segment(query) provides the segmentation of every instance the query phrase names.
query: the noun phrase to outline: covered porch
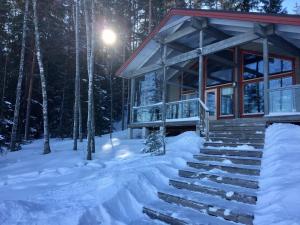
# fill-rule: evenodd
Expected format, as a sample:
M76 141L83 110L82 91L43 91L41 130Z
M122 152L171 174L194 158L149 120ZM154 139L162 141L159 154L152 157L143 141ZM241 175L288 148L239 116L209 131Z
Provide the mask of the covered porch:
M299 63L300 49L300 17L286 16L275 16L246 13L219 12L192 10L173 10L117 73L123 77L129 79L131 84L130 105L130 127L177 126L196 126L199 131L207 135L209 131L209 121L214 120L256 117L264 117L270 121L287 118L300 122L300 67Z

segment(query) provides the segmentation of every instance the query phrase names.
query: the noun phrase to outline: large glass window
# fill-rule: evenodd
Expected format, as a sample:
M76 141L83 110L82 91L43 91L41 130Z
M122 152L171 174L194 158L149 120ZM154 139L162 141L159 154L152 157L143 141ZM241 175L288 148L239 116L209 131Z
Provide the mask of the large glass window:
M221 89L221 115L233 115L233 88L231 87L226 87Z
M263 82L261 81L262 82L249 83L244 85L244 112L245 114L262 113L264 109L263 100Z
M135 106L145 106L157 103L162 101L162 83L163 83L162 79L163 75L161 70L151 72L144 75L135 79Z
M244 80L246 80L263 77L263 72L264 74L263 67L263 57L259 55L251 54L244 54L243 57L243 64L244 66L243 71L243 76ZM293 69L292 61L291 60L276 58L269 58L269 75L279 74L282 73L291 72Z
M133 110L133 116L134 122L145 122L158 121L162 119L162 113L161 111L162 107L161 103L162 99L162 74L161 69L157 71L151 72L144 75L135 79L135 98Z
M225 61L232 62L233 62L233 52L229 50L225 50L217 53L208 58L207 67L207 80L206 84L208 87L222 84L231 83L233 80L233 68L232 66L225 63L224 64Z

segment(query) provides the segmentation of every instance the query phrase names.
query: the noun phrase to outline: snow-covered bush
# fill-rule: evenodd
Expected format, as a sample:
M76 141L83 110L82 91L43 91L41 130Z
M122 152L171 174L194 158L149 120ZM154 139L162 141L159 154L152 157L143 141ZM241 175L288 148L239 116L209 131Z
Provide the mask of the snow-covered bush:
M162 149L165 139L161 132L159 131L152 131L147 137L144 143L145 147L142 150L143 153L150 153L154 155L158 155L163 154L163 149Z

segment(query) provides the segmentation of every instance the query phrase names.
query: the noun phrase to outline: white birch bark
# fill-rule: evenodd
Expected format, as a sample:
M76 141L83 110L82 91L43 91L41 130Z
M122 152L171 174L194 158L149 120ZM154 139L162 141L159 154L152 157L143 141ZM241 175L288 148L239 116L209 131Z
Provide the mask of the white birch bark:
M90 21L89 16L89 14L87 6L87 0L84 0L84 5L85 19L86 25L87 47L87 59L88 75L89 79L88 86L88 109L87 130L87 137L88 141L87 146L87 160L92 160L92 149L94 141L93 132L93 118L92 120L93 114L93 84L94 62L94 49L95 37L94 33L95 19L94 5L94 1L92 1L92 7L91 5L92 13L91 18L93 19ZM90 22L91 24L91 30L90 27Z
M44 72L44 68L43 64L41 51L40 44L40 36L38 27L37 6L37 0L32 0L33 6L33 11L34 15L33 19L34 25L34 29L36 52L37 59L40 73L42 91L43 105L43 118L44 138L44 149L43 154L47 154L51 152L50 148L49 139L48 115L48 113L47 94L46 85L46 80Z
M74 112L73 131L73 150L77 150L77 142L79 130L79 110L80 94L79 90L80 80L80 73L79 68L80 70L79 63L79 0L75 0L75 5L76 3L75 10L75 38L76 58L76 70L75 81L75 85L74 100L75 98L74 105Z
M17 131L19 119L20 102L21 96L21 90L24 73L24 62L25 54L26 42L27 24L28 16L29 0L25 0L25 6L23 22L22 37L21 51L20 60L19 70L17 87L16 92L16 98L14 114L13 127L12 126L11 140L10 147L11 151L16 151L16 145Z

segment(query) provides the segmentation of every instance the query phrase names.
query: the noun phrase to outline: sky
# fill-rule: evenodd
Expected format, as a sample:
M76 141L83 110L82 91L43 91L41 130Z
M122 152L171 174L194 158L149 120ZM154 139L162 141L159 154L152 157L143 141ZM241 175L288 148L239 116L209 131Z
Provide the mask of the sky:
M294 8L296 3L298 2L300 5L300 0L285 0L283 4L285 8L286 7L288 11L288 13L293 14L294 12Z

